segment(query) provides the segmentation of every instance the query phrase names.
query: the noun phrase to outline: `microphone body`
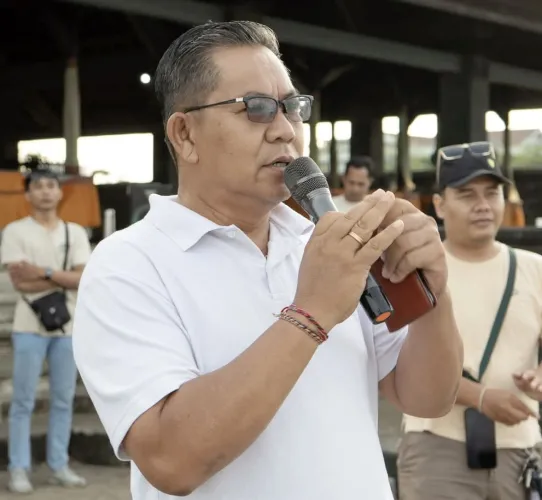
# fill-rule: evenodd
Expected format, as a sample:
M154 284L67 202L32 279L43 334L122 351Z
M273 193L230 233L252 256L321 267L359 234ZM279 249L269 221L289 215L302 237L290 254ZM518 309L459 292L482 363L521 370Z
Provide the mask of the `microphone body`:
M286 169L285 176L285 181L294 199L310 217L315 224L325 213L338 211L332 199L330 190L324 175L316 164L309 158L299 158L291 163ZM393 307L373 276L369 272L365 288L360 299L360 303L374 325L385 322L393 313ZM299 164L302 168L300 173ZM306 171L308 166L310 172ZM317 172L313 171L316 167Z
M303 209L310 217L312 221L316 224L321 216L327 212L334 211L338 211L331 197L329 190L322 188L310 192L299 203Z

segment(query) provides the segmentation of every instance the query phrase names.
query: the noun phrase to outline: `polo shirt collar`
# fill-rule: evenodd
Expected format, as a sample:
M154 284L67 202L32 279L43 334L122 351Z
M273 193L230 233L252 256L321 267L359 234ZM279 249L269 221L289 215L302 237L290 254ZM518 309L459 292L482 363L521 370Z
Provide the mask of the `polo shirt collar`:
M152 193L149 198L150 210L144 218L162 232L168 235L183 251L187 251L201 240L207 234L214 232L226 232L237 229L234 225L221 226L178 203L176 195L170 196L163 196ZM271 221L293 237L301 240L303 236L309 234L314 226L311 222L281 202L270 214Z

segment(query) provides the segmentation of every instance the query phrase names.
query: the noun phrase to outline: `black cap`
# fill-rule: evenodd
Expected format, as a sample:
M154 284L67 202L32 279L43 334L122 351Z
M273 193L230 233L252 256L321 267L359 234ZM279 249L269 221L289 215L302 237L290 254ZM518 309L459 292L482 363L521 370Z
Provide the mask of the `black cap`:
M498 164L492 146L487 142L488 152L480 152L480 146L484 143L473 143L472 146L476 145L479 148L471 148L469 144L445 147L440 149L437 154L437 182L439 190L443 190L447 187L455 188L460 187L479 177L485 176L489 176L504 184L509 184L511 181L505 177Z

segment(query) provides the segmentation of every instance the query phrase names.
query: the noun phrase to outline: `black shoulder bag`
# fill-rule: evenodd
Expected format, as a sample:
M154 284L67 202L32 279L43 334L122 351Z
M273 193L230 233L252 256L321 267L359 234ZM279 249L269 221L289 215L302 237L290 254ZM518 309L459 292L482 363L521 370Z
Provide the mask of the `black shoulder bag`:
M464 416L465 422L467 457L467 461L469 469L494 469L497 465L497 453L495 435L495 423L477 409L467 408ZM483 376L488 366L510 302L515 281L517 266L516 254L513 249L509 247L510 261L506 285L500 305L495 318L481 362L478 376L478 380L464 370L462 376L471 381L479 383Z
M65 333L64 326L71 320L71 316L68 310L67 305L66 291L64 290L55 291L41 297L33 301L29 301L24 295L23 300L31 307L46 331L50 332L59 330ZM70 246L69 239L68 223L64 222L66 243L65 244L65 253L63 266L63 270L67 270L68 255Z

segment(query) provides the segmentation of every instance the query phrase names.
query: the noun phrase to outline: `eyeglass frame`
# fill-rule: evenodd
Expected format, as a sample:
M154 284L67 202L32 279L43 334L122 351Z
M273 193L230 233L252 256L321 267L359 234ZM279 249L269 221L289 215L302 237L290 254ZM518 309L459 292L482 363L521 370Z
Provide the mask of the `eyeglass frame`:
M257 98L266 98L275 101L277 105L277 115L279 108L282 108L285 115L289 120L285 107L284 102L290 99L302 97L307 99L310 103L312 113L312 105L314 101L314 96L306 94L294 94L280 100L275 99L271 96L263 95L249 95L247 96L234 98L209 104L189 107L183 109L184 113L205 109L218 106L239 103L244 103L246 108L246 101ZM166 134L164 138L164 141L169 152L174 161L176 161L172 146L169 141ZM271 123L276 118L276 114L270 122L252 122L255 123ZM293 123L306 123L302 120L298 122Z
M282 109L286 117L291 121L286 110L285 101L296 98L304 98L308 100L311 107L310 109L312 113L312 105L314 101L314 97L312 95L302 94L294 94L280 100L271 96L263 95L250 95L242 97L239 97L217 102L204 105L194 106L184 108L183 112L186 113L223 105L239 103L244 103L247 108L247 101L264 98L265 99L269 99L275 102L277 106L277 112L269 122L252 122L255 123L272 123L278 113L279 109ZM305 123L305 121L301 120L298 122L293 123Z

